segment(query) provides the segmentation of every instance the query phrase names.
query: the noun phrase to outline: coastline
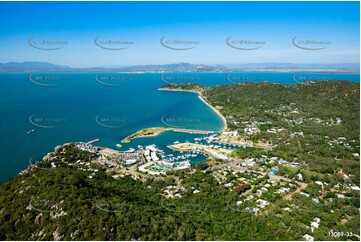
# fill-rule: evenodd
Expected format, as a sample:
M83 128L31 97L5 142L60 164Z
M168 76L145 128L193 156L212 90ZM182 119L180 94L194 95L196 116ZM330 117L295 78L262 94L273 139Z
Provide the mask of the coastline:
M122 138L121 143L128 143L132 141L134 139L144 137L153 137L158 135L166 131L180 132L189 133L197 133L204 134L213 133L224 132L227 128L227 122L225 117L221 114L219 110L218 110L205 100L201 92L193 90L178 90L174 89L158 88L158 90L164 91L185 92L189 92L198 94L197 97L205 104L209 107L216 113L218 117L220 117L223 123L223 128L219 131L196 130L194 129L186 129L170 127L155 127L147 128L139 130L136 132L129 135L123 139ZM143 133L146 132L146 134Z
M222 119L223 123L223 127L221 131L218 132L224 132L228 128L226 119L221 113L221 112L214 107L208 102L204 99L202 94L200 92L192 90L182 90L170 89L164 88L160 88L157 90L165 91L182 92L187 92L196 93L198 94L198 98L209 107Z
M224 125L222 130L219 132L223 132L226 131L228 127L227 124L226 118L221 114L221 112L214 107L204 99L202 95L200 95L199 93L198 98L202 101L214 111L222 120Z

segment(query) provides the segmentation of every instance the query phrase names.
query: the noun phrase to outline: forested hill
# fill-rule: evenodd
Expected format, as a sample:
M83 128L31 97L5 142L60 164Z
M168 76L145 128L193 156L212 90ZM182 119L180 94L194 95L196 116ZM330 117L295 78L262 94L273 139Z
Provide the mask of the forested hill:
M360 106L360 84L347 81L321 81L308 84L288 85L269 83L247 83L240 85L231 85L219 86L207 88L207 99L215 106L222 106L222 113L225 115L233 116L241 121L250 121L258 119L267 120L271 120L279 126L282 125L289 128L304 129L304 127L312 128L316 128L321 132L334 137L337 135L344 136L350 139L358 139ZM336 118L340 118L340 125L336 125Z

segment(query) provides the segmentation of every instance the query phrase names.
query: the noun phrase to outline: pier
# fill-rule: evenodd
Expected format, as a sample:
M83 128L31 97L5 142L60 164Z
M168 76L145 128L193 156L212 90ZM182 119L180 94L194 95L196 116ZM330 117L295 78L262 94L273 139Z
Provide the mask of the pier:
M202 130L190 129L186 129L176 128L171 129L175 132L191 133L192 134L212 134L216 132L213 131Z
M95 139L90 141L89 141L85 144L89 145L94 143L100 141L100 139Z

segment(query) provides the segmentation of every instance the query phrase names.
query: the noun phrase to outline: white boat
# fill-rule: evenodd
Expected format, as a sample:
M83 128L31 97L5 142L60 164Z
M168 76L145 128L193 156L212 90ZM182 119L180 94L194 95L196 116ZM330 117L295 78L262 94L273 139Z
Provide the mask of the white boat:
M178 141L176 141L172 143L176 144L179 144L181 142Z
M118 148L121 148L123 146L120 144L116 144L117 149Z
M31 130L30 130L25 134L29 134L28 135L34 132L36 130L33 129Z
M142 145L138 145L138 149L143 150L144 148Z
M129 152L127 153L133 152L136 150L134 148L130 148L126 151L123 152Z

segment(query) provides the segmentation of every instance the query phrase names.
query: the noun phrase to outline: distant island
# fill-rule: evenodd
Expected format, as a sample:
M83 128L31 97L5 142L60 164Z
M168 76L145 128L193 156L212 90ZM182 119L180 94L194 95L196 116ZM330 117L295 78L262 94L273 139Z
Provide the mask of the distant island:
M0 73L48 72L68 72L72 73L79 72L107 72L130 73L162 73L166 72L175 73L190 73L194 72L201 73L217 73L240 72L299 72L342 73L360 73L359 63L320 64L314 63L309 64L279 63L260 63L220 64L211 65L203 64L182 63L151 65L142 65L118 67L98 67L78 68L53 64L46 62L34 62L16 62L0 63Z

